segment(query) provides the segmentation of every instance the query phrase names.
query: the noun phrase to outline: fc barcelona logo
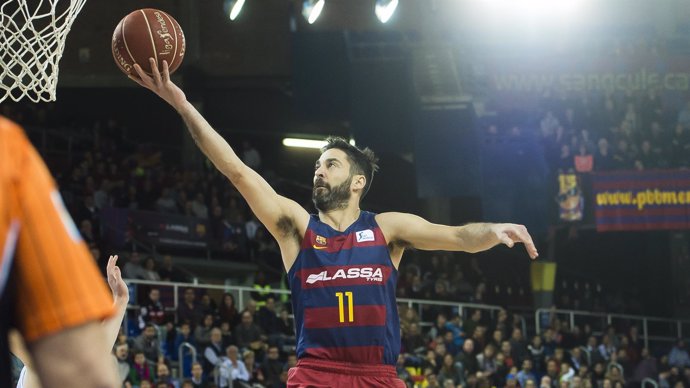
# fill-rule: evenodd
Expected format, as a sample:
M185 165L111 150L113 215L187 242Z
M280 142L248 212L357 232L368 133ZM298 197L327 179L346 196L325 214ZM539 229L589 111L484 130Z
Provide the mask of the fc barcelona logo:
M315 240L317 244L322 245L327 245L327 239L325 237L318 235L317 235Z

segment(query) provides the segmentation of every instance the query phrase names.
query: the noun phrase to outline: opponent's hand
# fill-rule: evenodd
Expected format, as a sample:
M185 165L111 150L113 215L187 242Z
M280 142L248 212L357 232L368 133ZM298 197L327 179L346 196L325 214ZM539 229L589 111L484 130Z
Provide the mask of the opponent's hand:
M492 232L494 233L499 241L507 246L512 248L515 243L523 243L531 259L536 259L538 256L538 252L534 244L532 239L525 226L514 224L493 224L491 227Z
M120 269L117 265L118 255L110 255L107 266L107 271L108 283L113 294L114 300L129 300L129 292L128 288L126 284L122 278Z
M182 90L170 80L169 66L166 60L163 61L162 71L160 71L154 58L149 59L152 71L152 75L148 75L138 64L134 64L135 74L130 73L128 77L142 86L152 91L179 111L186 101L186 96Z

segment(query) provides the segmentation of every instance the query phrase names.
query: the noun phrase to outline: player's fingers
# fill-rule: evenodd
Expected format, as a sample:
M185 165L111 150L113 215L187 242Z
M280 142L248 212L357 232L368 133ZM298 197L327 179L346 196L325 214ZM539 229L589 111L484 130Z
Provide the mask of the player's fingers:
M147 82L151 82L151 77L147 74L144 71L138 63L134 63L133 67L139 78L139 82L141 82L145 84L146 85L143 85L148 87Z
M149 58L149 60L151 67L154 81L157 86L161 85L162 83L161 75L156 62L154 58Z
M108 260L107 267L109 268L113 266L114 266L114 257L116 256L110 255Z
M514 241L505 233L501 233L499 236L500 241L507 246L512 248L514 244Z
M163 70L162 75L162 79L164 83L166 83L170 81L169 66L167 61L165 60L163 61L162 70Z
M130 74L129 73L128 78L129 78L141 86L149 88L148 87L148 85L147 85L138 77L134 75Z
M530 235L527 230L524 226L518 226L514 232L516 234L516 238L524 244L529 255L533 260L538 256L538 252L534 243Z

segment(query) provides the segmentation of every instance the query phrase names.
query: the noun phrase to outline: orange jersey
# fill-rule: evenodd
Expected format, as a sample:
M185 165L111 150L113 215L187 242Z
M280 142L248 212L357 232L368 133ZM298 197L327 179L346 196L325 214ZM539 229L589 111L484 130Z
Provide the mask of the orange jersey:
M113 314L112 297L95 263L66 210L52 178L44 163L19 126L0 115L0 295L4 294L10 271L16 297L13 303L13 320L28 342L63 329L106 318Z

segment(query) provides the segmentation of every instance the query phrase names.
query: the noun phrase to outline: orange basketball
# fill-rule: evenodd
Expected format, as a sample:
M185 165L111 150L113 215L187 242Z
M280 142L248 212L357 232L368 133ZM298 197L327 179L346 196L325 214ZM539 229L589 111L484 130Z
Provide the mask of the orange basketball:
M146 8L133 11L122 19L115 28L112 40L112 53L118 67L126 74L135 73L133 66L135 63L139 64L146 73L151 74L151 69L149 58L154 58L157 62L158 67L162 72L162 65L164 60L168 62L170 74L174 72L182 62L185 52L185 39L182 29L176 20L165 12L155 9Z

